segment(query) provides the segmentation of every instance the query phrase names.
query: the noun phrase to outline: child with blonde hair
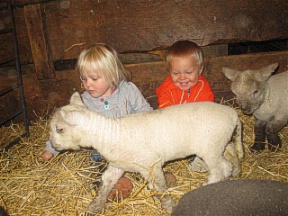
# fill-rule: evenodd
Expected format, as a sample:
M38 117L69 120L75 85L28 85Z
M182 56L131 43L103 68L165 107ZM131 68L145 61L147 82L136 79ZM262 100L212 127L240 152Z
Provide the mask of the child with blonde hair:
M214 101L214 95L208 82L205 78L201 75L204 69L204 57L202 49L195 43L191 41L186 40L175 42L168 50L166 58L166 65L168 70L170 74L162 84L156 89L156 93L158 101L158 107L159 109L178 104L183 104L192 102L209 101ZM193 171L203 172L208 171L205 164L200 158L193 156L192 162L189 166Z
M111 47L105 44L96 44L82 51L79 56L77 63L76 68L80 76L81 84L85 90L82 94L82 100L87 108L104 116L116 118L129 114L152 110L152 108L145 99L138 88L132 82L128 82L126 78L129 75L119 58L117 52ZM47 159L51 159L58 153L51 145L50 141L46 141L46 147L42 155L42 158ZM102 157L95 149L92 156L93 160L97 161Z

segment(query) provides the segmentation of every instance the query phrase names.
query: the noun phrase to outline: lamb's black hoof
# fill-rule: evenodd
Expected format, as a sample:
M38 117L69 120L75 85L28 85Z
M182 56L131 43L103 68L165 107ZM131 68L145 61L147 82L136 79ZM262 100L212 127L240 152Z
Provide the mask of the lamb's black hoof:
M251 147L250 148L251 151L254 152L259 152L264 150L265 148L265 144L263 143L253 143L255 144Z
M279 144L274 144L276 145L272 144L268 144L268 148L271 152L275 152L280 148L282 147L281 143Z

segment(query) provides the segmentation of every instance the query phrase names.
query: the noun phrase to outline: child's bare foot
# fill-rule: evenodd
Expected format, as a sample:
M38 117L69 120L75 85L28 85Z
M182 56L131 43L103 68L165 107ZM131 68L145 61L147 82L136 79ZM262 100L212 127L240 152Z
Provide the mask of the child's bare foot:
M43 153L39 159L40 161L49 160L53 158L54 156L51 152L47 151L43 152Z
M125 177L121 177L118 181L114 186L110 193L109 192L108 199L113 200L118 195L117 201L118 200L122 200L128 197L132 193L133 185L131 180Z

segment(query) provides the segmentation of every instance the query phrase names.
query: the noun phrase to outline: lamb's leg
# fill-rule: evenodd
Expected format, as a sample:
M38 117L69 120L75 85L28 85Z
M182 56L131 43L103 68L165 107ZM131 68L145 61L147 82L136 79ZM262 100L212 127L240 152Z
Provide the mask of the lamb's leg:
M242 130L242 125L240 119L238 119L235 132L233 135L233 141L234 147L236 151L237 156L240 162L244 157L244 153L243 142L242 135L243 137Z
M240 159L239 161L238 155L234 147L234 143L229 143L224 153L224 157L229 161L232 163L233 167L232 176L235 177L241 172Z
M94 213L101 212L102 210L105 206L107 199L108 196L113 187L124 173L124 171L109 164L109 165L106 171L103 173L102 178L102 183L98 191L97 195L92 201L89 206L88 211Z
M252 151L261 151L265 149L265 131L267 122L261 121L257 119L255 119L254 132L255 136L255 140L254 144L251 148Z
M281 129L286 125L286 121L283 121L282 119L278 121L277 120L273 120L267 123L266 131L268 143L268 146L269 150L274 151L276 151L277 148L281 148L282 147L282 143L280 138L278 134Z
M233 170L232 174L234 177L238 175L241 171L240 161L242 160L244 156L244 152L242 140L242 126L239 118L236 124L235 130L233 133L232 141L227 144L224 154L224 157L230 162L231 162L233 166Z
M231 142L231 143L228 144L224 153L224 157L229 161L231 162L233 166L233 170L232 174L234 177L238 175L241 171L240 161L238 157L238 155L235 149L234 145L235 144Z
M233 170L232 163L231 163L227 160L226 160L222 154L222 152L217 154L215 151L213 156L205 155L203 158L203 159L207 165L209 170L208 180L206 184L203 185L215 183L223 180L231 176L232 170Z
M166 182L165 177L163 172L162 167L159 162L159 164L154 165L152 176L151 175L149 172L141 173L143 177L147 180L148 180L149 184L148 186L150 190L154 189L158 192L162 193L165 192L166 188ZM166 210L167 212L172 213L172 209L175 205L176 204L172 198L167 194L166 193L163 197L162 195L156 196L161 199L161 202L162 208Z

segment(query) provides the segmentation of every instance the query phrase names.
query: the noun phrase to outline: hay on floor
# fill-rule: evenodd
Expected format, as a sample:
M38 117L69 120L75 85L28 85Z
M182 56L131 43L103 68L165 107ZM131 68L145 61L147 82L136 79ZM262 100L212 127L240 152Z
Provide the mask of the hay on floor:
M53 160L47 161L39 161L39 156L42 152L48 137L48 122L46 118L40 118L30 126L30 137L22 139L20 143L11 148L8 152L3 152L0 156L0 206L4 207L10 215L80 215L87 215L86 209L92 199L96 194L95 182L100 181L101 169L107 164L104 162L94 162L91 158L91 150L83 150L76 152L66 152L58 155ZM284 182L288 182L288 128L286 127L281 131L280 135L283 142L283 146L278 152L270 152L267 150L261 153L253 153L249 151L249 146L253 145L253 127L254 121L253 117L244 115L237 109L241 118L244 129L244 136L245 156L242 166L242 173L238 178L272 179ZM160 203L154 192L147 189L146 184L139 174L133 173L126 173L125 176L133 181L133 190L131 196L124 200L115 200L108 203L103 214L104 215L170 215L161 209ZM164 170L171 172L177 177L177 185L172 188L168 188L165 193L169 193L177 201L187 192L193 190L201 186L207 179L207 173L196 173L189 170L188 165L189 159L166 164ZM5 127L0 128L1 138L1 143L5 143L22 132L24 127L20 124L13 124L9 128ZM231 107L235 104L228 103Z

